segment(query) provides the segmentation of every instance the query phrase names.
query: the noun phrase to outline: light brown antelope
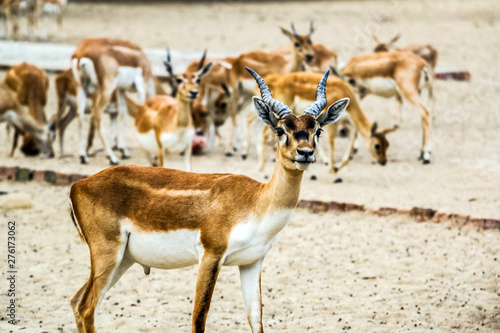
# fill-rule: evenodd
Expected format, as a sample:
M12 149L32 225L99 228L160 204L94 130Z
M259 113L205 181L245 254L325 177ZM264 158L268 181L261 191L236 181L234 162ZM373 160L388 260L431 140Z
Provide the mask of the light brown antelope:
M77 116L77 87L73 75L72 70L69 69L57 75L55 80L57 99L58 97L58 110L53 120L55 124L59 136L60 152L60 156L64 156L64 134L66 129L69 125ZM117 128L118 108L117 104L116 93L113 93L110 103L105 109L105 113L109 114L110 118L110 141L113 145L113 150L118 149L117 144ZM154 78L155 88L156 95L168 95L158 79ZM88 137L87 150L92 146L92 142L94 135L94 129L91 123ZM85 110L85 114L91 114L92 99L88 98ZM128 115L135 119L135 115L131 109L127 107Z
M421 117L423 133L422 142L422 147L419 158L425 164L430 163L430 157L432 149L430 139L430 124L431 122L429 108L421 101L420 93L426 88L429 101L432 97L433 70L425 60L412 53L404 51L391 51L389 52L380 52L363 56L358 56L351 59L342 70L343 77L362 95L378 90L385 91L386 94L393 92L401 95L418 109Z
M262 99L254 97L255 108L260 117L278 137L279 143L273 177L266 185L243 175L188 173L171 169L128 166L110 168L74 184L71 189L69 204L72 218L82 240L88 244L91 257L91 270L89 279L78 291L71 301L79 333L96 333L94 322L98 308L106 293L135 262L142 265L147 273L151 267L162 269L174 269L199 264L192 323L192 333L205 333L205 325L217 278L222 266L239 266L243 295L249 323L253 333L263 333L261 286L261 274L263 259L275 241L278 234L290 220L297 205L303 173L315 160L315 152L322 127L336 121L348 104L348 99L340 100L321 113L326 104L323 79L318 86L318 99L300 116L295 116L288 107L273 98L263 79L250 69L261 89Z
M6 122L10 125L13 126L16 131L24 135L29 135L34 141L38 150L46 157L53 157L52 143L54 136L54 127L53 123L45 125L41 122L34 119L19 103L15 92L3 81L0 85L0 122Z
M168 96L156 96L148 99L143 106L131 106L136 109L135 126L137 131L138 139L141 149L148 158L150 162L154 165L154 156L156 156L159 166L162 167L166 165L166 159L169 154L178 153L184 153L185 165L187 171L191 171L191 161L192 143L195 133L191 112L192 103L198 96L198 88L202 77L209 72L212 64L208 63L196 72L187 71L176 76L176 80L178 89L176 98Z
M72 70L77 86L78 111L80 127L79 153L82 165L88 163L87 148L85 139L89 131L89 121L84 113L87 103L87 95L92 99L92 111L90 117L94 127L97 131L112 165L118 164L118 160L113 152L112 148L101 127L101 116L104 109L110 102L113 94L116 90L119 117L118 122L118 147L122 154L122 158L130 158L126 142L125 126L127 114L125 96L125 91L137 91L139 98L139 103L142 104L148 96L154 95L154 82L150 64L148 59L140 47L127 41L105 38L96 38L94 39L84 39L78 46L72 57Z
M408 51L413 53L421 57L428 62L432 69L434 70L437 63L438 55L438 51L432 46L428 44L411 44L403 48L396 49L394 46L395 42L398 41L402 34L397 34L387 43L382 42L378 39L376 35L371 35L377 44L374 49L374 52L387 52L391 50L404 51Z
M47 96L49 85L48 76L45 71L33 65L26 63L22 63L17 65L12 66L7 73L5 79L6 84L16 93L17 100L20 105L28 107L30 115L37 121L43 124L47 122L45 111L45 106L47 102ZM39 154L39 149L36 141L29 133L23 136L23 143L20 150L27 155L35 155ZM14 137L10 156L13 156L17 147L19 132L14 130Z
M386 129L381 131L377 130L377 124L369 120L359 104L353 92L347 83L335 77L331 77L325 82L327 105L343 98L349 98L350 102L346 112L354 125L354 129L349 146L340 163L336 164L334 162L335 141L338 131L338 123L332 124L326 127L328 134L328 140L330 148L329 164L331 173L335 173L348 164L353 153L355 141L358 133L366 140L368 149L370 153L381 166L387 164L387 150L390 144L385 136L396 128ZM316 97L315 82L321 79L321 74L317 73L303 72L286 74L273 74L265 77L266 82L276 98L282 101L287 105L293 105L294 101L298 100L313 101ZM260 149L259 162L259 170L263 171L266 158L266 153L265 149L267 140L268 130L263 136Z
M306 63L304 65L304 70L324 73L327 70L331 68L336 68L337 64L337 54L321 44L312 44L312 53L310 48L302 45L308 45L310 41L310 37L315 30L313 22L311 22L308 35L303 35L301 36L297 33L293 24L291 25L293 34L301 38L301 40L294 42L293 48L298 49L294 52L307 51ZM274 51L287 56L294 51L291 46L285 46Z

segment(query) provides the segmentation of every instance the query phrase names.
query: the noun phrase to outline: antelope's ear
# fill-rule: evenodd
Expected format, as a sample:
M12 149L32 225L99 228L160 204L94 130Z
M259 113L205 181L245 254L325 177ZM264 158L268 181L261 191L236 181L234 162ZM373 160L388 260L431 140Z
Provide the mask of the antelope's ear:
M398 41L401 36L401 33L399 33L396 35L390 40L389 45L391 45L395 43L397 41Z
M222 88L227 97L231 97L231 93L229 89L226 84L227 83L222 82L221 84L221 88Z
M318 121L321 127L323 127L331 123L333 123L337 121L340 117L342 113L347 107L349 103L349 98L344 98L340 100L331 105L326 111L322 113L317 117L317 121Z
M253 96L253 100L257 114L259 117L261 119L273 129L273 132L279 120L266 103L260 98Z
M283 34L287 36L288 37L293 40L294 34L289 30L285 28L281 27L280 27Z
M197 72L197 76L200 78L210 72L212 66L212 62L210 62L201 69Z

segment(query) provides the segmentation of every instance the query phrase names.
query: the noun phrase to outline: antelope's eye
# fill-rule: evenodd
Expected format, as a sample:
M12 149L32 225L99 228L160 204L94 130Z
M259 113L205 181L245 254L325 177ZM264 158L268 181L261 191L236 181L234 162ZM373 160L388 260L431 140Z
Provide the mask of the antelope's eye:
M318 129L316 132L316 136L320 137L320 136L323 131L322 129Z
M355 86L356 85L356 81L353 79L349 79L348 82L351 86Z
M180 84L184 81L180 78L177 78L176 80L177 84Z
M379 144L375 144L374 146L375 150L378 150L376 151L380 150L380 145Z
M226 109L227 108L227 104L228 103L224 102L220 104L220 106L222 109Z
M209 115L208 111L205 111L201 113L202 118L203 117L207 117Z
M195 81L196 84L200 84L200 80L198 77Z
M284 130L281 128L276 128L276 132L279 137L285 134Z
M296 43L295 41L294 46L298 48L300 45L297 41Z

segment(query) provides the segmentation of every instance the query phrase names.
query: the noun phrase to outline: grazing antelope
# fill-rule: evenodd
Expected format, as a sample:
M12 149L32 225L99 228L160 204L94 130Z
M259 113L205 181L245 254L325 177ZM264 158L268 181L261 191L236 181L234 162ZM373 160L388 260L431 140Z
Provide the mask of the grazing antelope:
M191 112L192 102L197 98L200 79L210 71L212 63L208 63L196 72L187 71L176 76L176 81L178 89L176 98L168 96L156 96L148 99L143 106L137 106L131 101L127 101L132 107L136 109L135 126L138 134L138 138L141 149L145 153L152 165L156 164L153 157L156 156L160 167L165 166L167 155L174 153L183 153L185 161L186 170L191 171L191 161L192 143L195 133Z
M345 80L351 85L357 89L361 96L371 93L377 92L377 95L393 96L397 94L402 96L412 104L419 110L422 121L423 136L421 153L419 158L426 164L430 163L430 157L432 148L430 141L430 123L429 110L421 100L420 94L423 89L427 89L429 99L432 99L432 90L433 74L432 69L428 63L418 56L412 53L403 51L391 51L389 52L380 52L363 56L359 56L352 58L342 70L342 74Z
M85 138L89 131L89 122L84 112L87 101L87 96L91 97L92 103L91 121L97 131L112 165L117 165L118 161L109 142L103 132L101 125L101 115L104 109L110 102L113 94L116 90L119 117L118 124L118 147L122 154L122 158L130 158L126 143L125 127L127 111L126 110L125 91L137 91L139 98L139 103L143 103L148 96L154 95L154 82L150 64L148 59L140 47L127 41L105 38L97 38L93 39L84 39L78 46L72 57L72 70L77 86L77 93L80 134L79 153L82 165L88 163L87 149Z
M24 62L20 64L12 66L7 73L5 79L6 84L16 93L17 100L20 105L28 107L30 115L38 122L45 124L47 120L44 109L47 102L47 96L49 85L48 76L45 71L33 65ZM37 141L28 133L23 138L23 143L21 149L25 155L35 155L39 154L39 149ZM10 156L13 156L17 147L19 131L15 130Z
M335 138L338 132L338 123L333 124L326 127L328 134L328 140L330 148L330 156L329 161L331 173L335 173L348 164L353 153L355 141L358 133L367 141L368 149L371 154L380 165L384 165L388 162L386 155L389 144L386 135L395 130L395 128L387 129L380 131L377 130L377 123L372 123L365 114L358 102L353 92L347 83L340 79L331 76L325 83L327 104L332 103L342 98L349 98L350 102L346 111L354 126L354 132L351 137L351 141L348 150L344 155L340 163L334 165ZM321 74L317 73L303 72L286 74L273 74L265 77L266 82L276 98L282 101L287 105L292 105L295 100L301 100L312 101L316 99L315 82L321 79ZM259 170L263 171L266 158L265 148L269 131L263 134L263 140L260 144L259 166Z
M33 118L19 103L16 93L8 86L6 82L2 82L0 85L0 122L6 122L14 127L15 131L25 135L29 135L34 141L37 147L45 157L53 157L52 143L54 135L54 128L52 123L45 125L41 122Z
M245 176L229 174L198 174L169 169L131 166L113 167L74 184L71 189L69 204L72 218L82 240L88 244L91 257L91 270L89 280L78 290L71 301L79 333L96 333L94 323L98 308L106 293L135 262L142 265L147 273L151 267L162 269L175 269L199 264L192 323L192 333L205 333L205 325L217 278L222 266L239 266L243 295L249 324L253 333L262 333L261 269L264 258L280 232L290 220L297 205L303 173L315 160L315 153L322 127L336 121L348 104L348 99L340 100L321 113L326 104L324 93L325 76L318 86L318 99L300 116L295 116L288 107L273 98L263 79L249 68L261 88L262 99L254 97L255 108L259 116L279 138L274 175L266 185Z
M413 53L419 56L428 62L432 69L434 70L437 63L438 56L438 52L435 48L428 44L411 44L403 48L395 49L398 51L408 51ZM374 49L374 52L387 52L394 49L394 45L397 40L401 37L401 34L397 34L387 43L382 42L378 39L376 35L371 35L377 44Z

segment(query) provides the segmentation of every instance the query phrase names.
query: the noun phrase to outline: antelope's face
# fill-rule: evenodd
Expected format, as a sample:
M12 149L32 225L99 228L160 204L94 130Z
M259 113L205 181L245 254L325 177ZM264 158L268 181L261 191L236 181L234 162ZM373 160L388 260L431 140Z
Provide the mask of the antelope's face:
M177 76L176 81L178 89L177 93L182 100L187 100L191 101L196 99L199 95L199 91L200 77L195 73L191 73L187 72Z
M209 123L208 119L209 117L209 113L206 106L202 102L201 100L197 99L193 103L191 110L193 120L193 124L195 128L196 135L203 135L208 129Z
M290 39L293 44L295 54L297 55L307 63L311 63L314 58L314 50L312 41L311 36L314 31L314 27L311 22L310 30L307 35L299 35L295 30L295 29L292 23L292 32L284 28L281 28L282 32Z
M319 138L322 130L318 121L310 114L306 114L299 116L292 114L288 114L278 122L274 130L279 140L278 148L283 166L287 169L292 170L292 169L305 170L316 161L315 153Z
M303 115L299 116L294 115L291 109L282 103L272 98L271 92L264 80L254 71L247 67L248 72L254 77L259 87L262 98L254 97L253 100L257 114L273 131L277 136L279 141L278 152L279 161L286 170L306 170L311 164L315 162L315 151L322 131L321 128L338 120L342 113L347 107L349 103L349 99L345 98L333 103L329 108L322 112L325 108L327 101L325 90L326 83L330 70L327 71L320 81L318 85L316 94L317 98L315 102L305 110Z
M377 123L374 123L371 129L371 133L369 143L369 150L371 154L375 159L377 163L383 166L387 164L387 151L390 145L388 141L386 135L396 130L398 126L380 131L377 130Z
M355 93L358 94L359 98L362 99L368 95L369 93L368 85L361 79L348 76L344 76L343 78L350 86Z

